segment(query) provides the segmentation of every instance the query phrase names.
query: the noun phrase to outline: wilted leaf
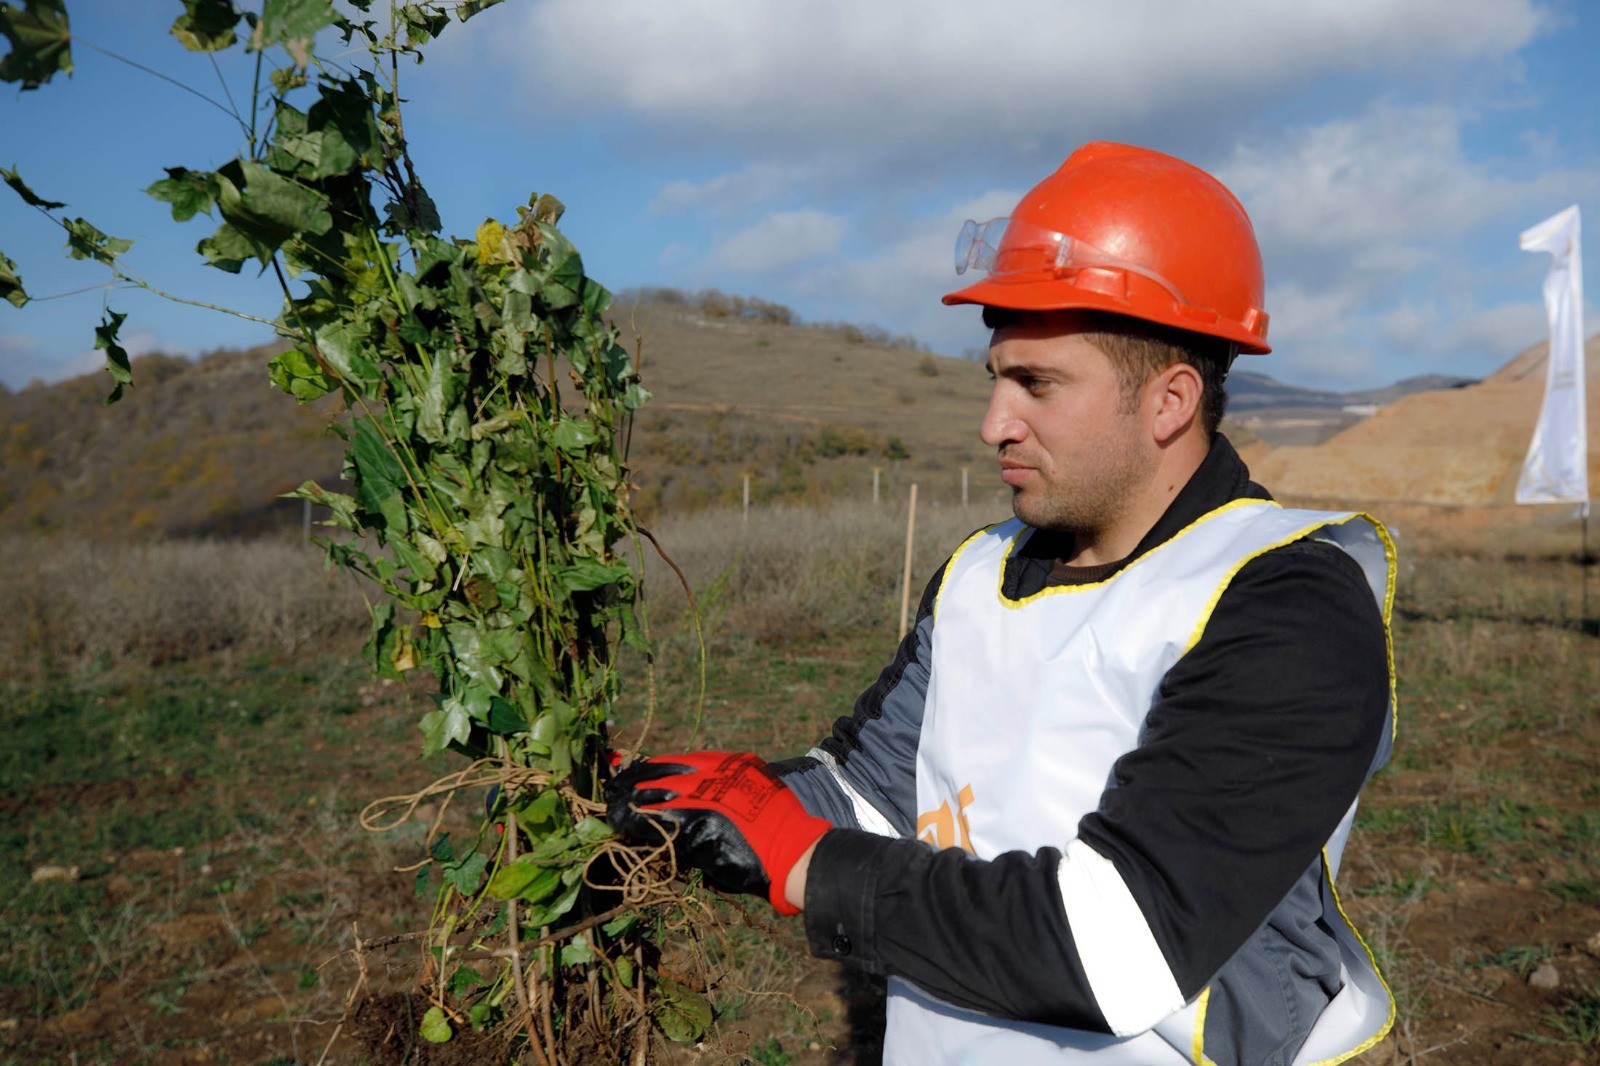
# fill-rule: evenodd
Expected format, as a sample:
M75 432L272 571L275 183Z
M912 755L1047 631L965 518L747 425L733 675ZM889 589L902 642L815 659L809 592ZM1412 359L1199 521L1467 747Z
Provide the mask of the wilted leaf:
M107 265L112 264L115 258L132 247L133 241L109 236L82 218L62 222L69 235L67 251L74 259L92 259Z
M46 210L52 210L65 207L65 203L46 200L40 197L23 181L15 168L8 170L0 167L0 178L18 194L28 205L42 208ZM0 4L0 10L4 10L3 4Z
M235 28L241 16L229 0L182 0L186 11L173 22L170 32L190 51L215 52L233 45L237 40Z
M502 0L462 0L455 9L457 17L463 22L481 12L502 2Z
M353 530L358 526L355 517L355 500L348 495L329 491L311 481L306 481L293 491L282 494L282 498L294 498L305 499L330 509L333 513L333 523L343 528Z
M95 328L95 349L106 351L106 370L116 383L105 402L108 406L122 399L124 386L132 386L131 364L128 353L118 342L117 334L127 314L113 312L107 307L101 324Z
M26 0L22 9L10 3L0 2L0 34L10 41L10 53L0 60L0 81L21 82L22 90L32 90L48 82L60 71L70 75L74 70L70 49L71 37L69 23L63 0Z
M0 252L0 296L20 309L30 300L23 287L20 276L16 272L16 263Z

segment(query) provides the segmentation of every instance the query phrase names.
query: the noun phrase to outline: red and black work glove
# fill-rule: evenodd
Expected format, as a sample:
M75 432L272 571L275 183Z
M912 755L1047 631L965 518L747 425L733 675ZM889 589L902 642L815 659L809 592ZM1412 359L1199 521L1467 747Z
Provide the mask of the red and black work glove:
M748 753L698 752L680 755L663 755L635 762L606 783L607 821L623 838L638 844L658 844L670 836L679 862L701 869L711 884L724 891L764 895L781 914L799 914L785 899L787 877L800 858L832 825L807 813L795 795L762 759Z

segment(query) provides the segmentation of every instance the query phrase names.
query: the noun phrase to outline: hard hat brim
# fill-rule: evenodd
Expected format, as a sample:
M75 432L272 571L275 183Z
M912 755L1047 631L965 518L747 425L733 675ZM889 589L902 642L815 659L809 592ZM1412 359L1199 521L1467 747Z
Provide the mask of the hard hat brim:
M1190 321L1175 310L1171 315L1154 314L1148 306L1135 307L1128 301L1109 294L1064 286L1055 281L997 281L986 277L969 286L943 295L940 302L948 306L971 304L1023 311L1088 310L1112 313L1236 342L1242 354L1268 354L1272 350L1263 338L1231 323Z

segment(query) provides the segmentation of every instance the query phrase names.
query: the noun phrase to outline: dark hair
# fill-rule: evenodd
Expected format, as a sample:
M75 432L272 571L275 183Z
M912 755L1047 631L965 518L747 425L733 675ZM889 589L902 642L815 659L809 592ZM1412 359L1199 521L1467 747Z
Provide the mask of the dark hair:
M1135 404L1139 390L1149 377L1180 361L1195 368L1202 382L1201 422L1208 439L1214 437L1226 411L1227 396L1224 382L1237 348L1232 342L1109 312L1080 311L1084 326L1081 335L1106 353L1118 369L1125 403ZM991 330L1003 328L1037 312L984 306L982 323Z

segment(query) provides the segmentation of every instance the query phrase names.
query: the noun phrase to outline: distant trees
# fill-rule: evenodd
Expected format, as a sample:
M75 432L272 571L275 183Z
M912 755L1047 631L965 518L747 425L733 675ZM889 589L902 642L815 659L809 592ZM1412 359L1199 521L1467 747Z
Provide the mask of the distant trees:
M881 326L833 322L806 323L799 314L787 306L757 297L729 294L713 288L690 292L675 288L659 286L642 286L619 291L613 306L652 304L690 309L715 319L737 319L787 326L800 326L837 335L850 344L870 343L878 346L927 352L929 347L912 334L892 334Z

